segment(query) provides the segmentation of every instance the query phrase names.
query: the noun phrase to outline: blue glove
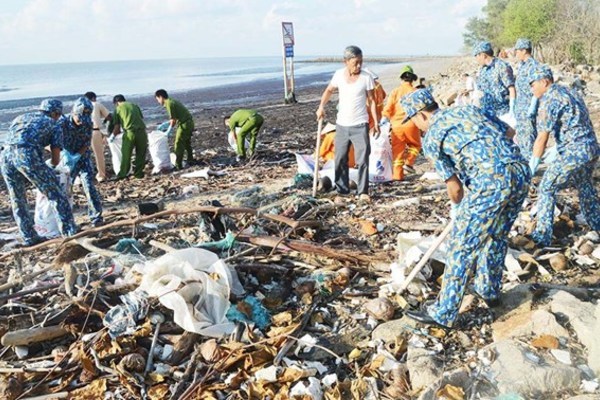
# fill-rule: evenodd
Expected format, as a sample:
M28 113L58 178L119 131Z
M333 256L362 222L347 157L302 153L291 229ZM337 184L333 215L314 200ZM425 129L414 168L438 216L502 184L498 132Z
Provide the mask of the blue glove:
M389 123L389 119L386 117L382 117L379 123L380 126L384 125Z
M165 121L157 126L157 130L164 132L168 132L167 131L170 126L170 121Z
M169 126L167 130L165 132L167 136L167 137L171 137L172 131L173 131L173 127L171 126Z
M460 203L453 203L452 201L451 205L450 216L451 220L455 220L457 215Z
M536 97L532 97L527 113L527 115L529 118L533 118L535 117L537 113L538 101L539 101Z
M538 157L532 156L529 163L529 168L530 166L532 176L535 175L536 172L541 160L540 157Z
M514 115L514 105L515 101L514 98L510 98L509 101L509 113L512 115Z

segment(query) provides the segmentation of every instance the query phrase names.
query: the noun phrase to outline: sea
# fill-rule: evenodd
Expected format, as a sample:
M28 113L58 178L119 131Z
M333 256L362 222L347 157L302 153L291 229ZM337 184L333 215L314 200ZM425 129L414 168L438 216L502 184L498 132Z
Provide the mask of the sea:
M0 143L13 118L21 113L33 110L43 98L54 97L67 100L88 91L94 91L98 96L98 100L110 105L113 95L120 93L130 99L151 94L161 87L171 93L236 84L245 84L254 82L280 80L283 94L283 61L281 57L224 57L216 58L90 62L19 65L0 65ZM331 73L340 67L340 63L314 62L315 57L295 57L294 74L297 79L307 78Z

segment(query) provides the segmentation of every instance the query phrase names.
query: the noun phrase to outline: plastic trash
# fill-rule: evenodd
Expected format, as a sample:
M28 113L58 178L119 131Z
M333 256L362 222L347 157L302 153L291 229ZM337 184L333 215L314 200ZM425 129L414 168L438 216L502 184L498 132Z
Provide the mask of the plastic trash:
M109 335L114 339L120 336L133 334L139 327L137 322L146 317L149 307L146 292L138 290L119 296L123 303L110 309L106 314L103 320L104 326L108 328Z
M236 272L225 264L217 255L207 250L193 248L189 248L168 253L157 259L146 263L143 269L143 276L139 289L147 292L150 297L158 297L160 303L174 312L174 322L185 330L207 336L218 338L232 333L236 325L227 319L226 314L230 307L229 297L231 292L237 296L243 295L244 290L239 281Z
M58 214L53 203L44 195L40 191L36 189L36 203L34 217L34 228L38 234L38 235L49 238L59 237L61 235L58 224ZM67 196L72 207L72 198L70 172L69 168L61 164L54 168L60 187Z
M196 247L213 250L228 250L232 248L235 243L235 236L232 232L227 232L225 238L221 240L213 242L209 242L197 244Z
M377 138L370 136L370 142L371 152L369 158L369 180L372 182L386 182L391 181L393 176L392 165L392 152L390 140L390 124L384 124L381 128L381 133Z
M139 250L142 246L140 242L135 239L131 238L123 238L118 241L115 247L116 251L121 253L125 253L138 254Z
M227 312L227 318L231 321L239 322L254 323L261 329L265 329L271 322L271 317L268 311L262 304L260 300L253 296L248 296L242 302L251 307L251 314L250 318L246 313L240 311L238 307L239 303L236 305L232 305Z
M171 170L173 167L171 162L169 146L168 137L164 132L157 130L148 134L148 147L151 157L153 165L152 174L156 174L166 170Z
M314 400L319 400L323 399L323 392L322 392L320 380L313 377L308 377L308 384L304 381L300 381L290 388L289 394L290 398L301 397L305 399L308 398Z
M122 135L110 135L108 139L108 145L111 155L111 161L115 175L118 175L120 171L122 156Z

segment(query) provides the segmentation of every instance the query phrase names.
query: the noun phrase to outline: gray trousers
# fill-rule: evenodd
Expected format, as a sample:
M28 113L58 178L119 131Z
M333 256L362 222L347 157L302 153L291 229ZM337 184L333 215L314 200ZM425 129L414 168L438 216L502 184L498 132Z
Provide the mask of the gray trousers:
M368 123L362 124L348 127L339 125L336 125L336 133L334 143L335 181L337 192L341 194L347 194L350 192L349 185L348 153L351 142L354 146L355 160L357 164L358 172L357 194L368 194L369 182L369 170L368 172L370 151L369 130Z

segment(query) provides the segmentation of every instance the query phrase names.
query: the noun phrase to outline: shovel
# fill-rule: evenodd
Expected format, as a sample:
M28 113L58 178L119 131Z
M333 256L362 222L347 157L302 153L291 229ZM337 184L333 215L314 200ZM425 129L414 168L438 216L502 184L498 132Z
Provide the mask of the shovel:
M434 241L426 252L417 264L413 268L401 285L398 292L400 294L404 292L408 286L414 279L418 273L419 273L436 250L441 244L451 231L453 227L453 221L451 221L445 228L442 232Z
M321 135L323 119L318 119L318 127L316 145L314 171L313 187L312 196L316 198L317 192L319 167L319 154L321 139Z

